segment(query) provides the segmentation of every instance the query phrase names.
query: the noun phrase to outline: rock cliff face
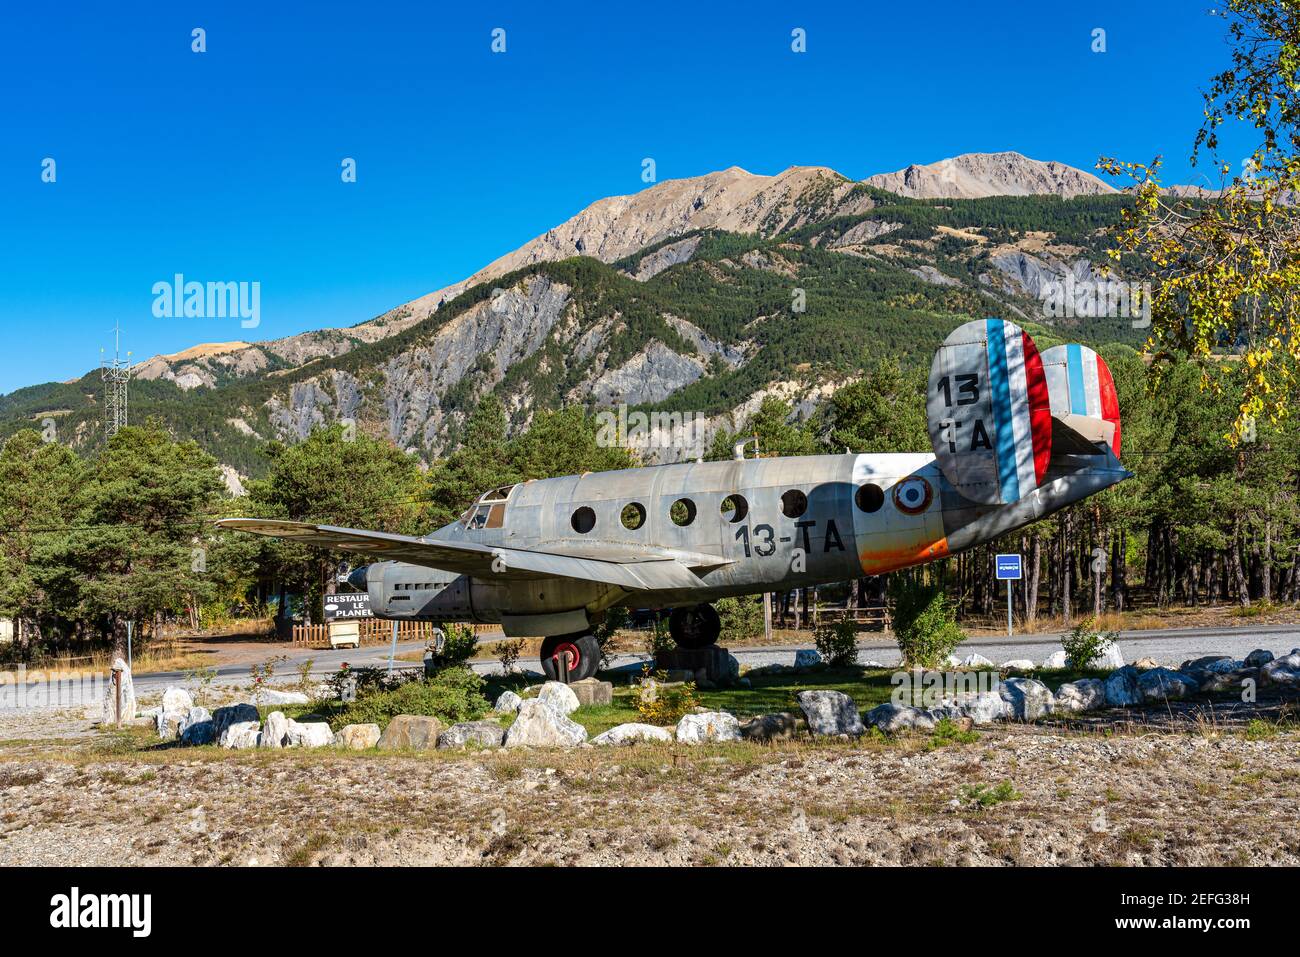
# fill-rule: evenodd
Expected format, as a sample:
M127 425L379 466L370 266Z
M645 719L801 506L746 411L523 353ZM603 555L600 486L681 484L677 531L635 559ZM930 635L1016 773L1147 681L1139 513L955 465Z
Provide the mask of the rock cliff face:
M663 181L634 194L603 199L461 281L401 305L377 318L345 329L326 329L266 342L211 344L169 356L157 356L142 365L137 378L170 381L187 390L343 355L362 344L376 342L416 325L463 291L531 265L585 254L609 264L661 243L665 244L640 259L631 275L642 282L692 258L701 242L697 234L675 242L664 242L702 229L768 236L837 216L850 216L870 210L877 202L863 184L914 198L973 198L997 195L1055 195L1065 197L1114 193L1114 189L1092 175L1059 163L1034 160L1013 152L965 155L892 173L873 175L859 184L826 167L792 167L776 175L757 175L736 167L696 177ZM832 241L831 246L852 252L901 226L867 219Z
M1002 195L1054 195L1068 198L1083 195L1101 195L1115 193L1115 189L1091 174L1059 163L1034 160L1014 152L967 154L925 165L912 165L896 172L871 176L864 181L869 185L904 196L923 199L946 198L969 199Z

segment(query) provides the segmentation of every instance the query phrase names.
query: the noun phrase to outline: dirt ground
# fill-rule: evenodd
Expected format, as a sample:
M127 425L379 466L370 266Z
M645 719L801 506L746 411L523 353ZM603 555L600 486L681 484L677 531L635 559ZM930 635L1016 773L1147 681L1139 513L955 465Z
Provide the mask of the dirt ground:
M20 717L0 717L0 865L306 864L629 865L933 864L1300 865L1300 831L1292 824L1300 798L1300 734L1286 721L1257 734L1204 722L1131 722L1095 728L1008 726L976 730L973 741L942 744L923 736L845 742L579 749L565 752L361 753L326 751L237 752L157 746L144 731L87 735L82 715L44 716L40 736Z

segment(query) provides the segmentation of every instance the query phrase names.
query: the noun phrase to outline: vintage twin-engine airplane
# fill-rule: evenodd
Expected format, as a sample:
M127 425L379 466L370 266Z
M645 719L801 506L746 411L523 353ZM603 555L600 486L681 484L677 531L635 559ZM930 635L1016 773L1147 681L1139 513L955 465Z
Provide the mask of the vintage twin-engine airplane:
M969 322L952 331L932 361L926 410L933 454L851 454L683 463L528 481L486 492L456 521L422 538L282 520L225 519L220 526L383 559L352 571L348 581L369 591L372 612L381 618L499 623L507 636L543 636L542 665L548 676L576 680L595 674L600 656L591 628L615 605L671 609L670 632L681 647L704 647L716 641L721 626L711 600L851 580L940 559L1022 527L1131 476L1119 463L1120 425L1115 388L1107 364L1090 349L1077 345L1056 346L1040 356L1030 336L1013 323L989 319Z

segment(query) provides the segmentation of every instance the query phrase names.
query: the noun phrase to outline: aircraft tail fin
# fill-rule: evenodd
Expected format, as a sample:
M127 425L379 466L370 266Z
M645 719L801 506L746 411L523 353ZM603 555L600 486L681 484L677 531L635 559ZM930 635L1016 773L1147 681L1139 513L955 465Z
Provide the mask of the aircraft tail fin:
M1051 456L1053 433L1051 404L1043 364L1032 338L1017 325L995 317L967 322L950 333L934 357L929 378L927 404L928 429L940 469L951 484L972 501L993 504L1012 504L1032 493L1044 480Z

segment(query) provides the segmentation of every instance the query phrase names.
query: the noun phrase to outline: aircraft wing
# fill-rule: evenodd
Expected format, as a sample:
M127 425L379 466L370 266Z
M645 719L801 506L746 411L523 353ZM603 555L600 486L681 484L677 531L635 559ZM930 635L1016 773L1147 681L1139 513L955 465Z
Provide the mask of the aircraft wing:
M704 584L688 565L705 563L684 562L670 552L613 553L608 558L429 539L387 533L288 521L232 518L216 521L217 527L274 537L333 550L356 553L381 560L396 560L485 579L522 580L557 577L599 582L635 591L698 587ZM710 559L709 565L725 564L717 559Z

